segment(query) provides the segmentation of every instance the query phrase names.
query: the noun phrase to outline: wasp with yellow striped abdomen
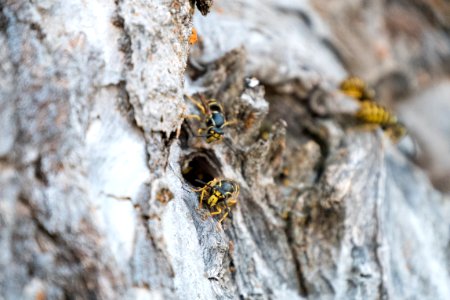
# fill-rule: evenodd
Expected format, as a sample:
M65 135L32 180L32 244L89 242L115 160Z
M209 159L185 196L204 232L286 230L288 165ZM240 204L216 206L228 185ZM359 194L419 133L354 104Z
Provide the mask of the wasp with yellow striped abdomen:
M402 123L398 121L397 117L391 112L387 109L381 105L375 102L366 100L361 102L359 110L355 114L356 119L360 121L365 124L370 124L379 125L394 142L396 142L402 138L406 133L406 127Z
M339 86L339 90L348 96L349 96L362 101L365 100L374 100L375 96L375 91L364 82L361 78L354 76L350 76L343 80Z
M198 131L199 135L205 132L205 134L200 136L206 137L206 142L210 143L222 140L224 134L223 127L236 123L233 121L227 122L225 118L223 109L221 105L215 99L211 99L207 101L202 97L201 98L202 102L197 101L189 96L185 96L189 99L194 103L203 115L203 120L207 128L200 128ZM201 117L197 115L187 115L186 117L190 118L194 118L200 121L202 121Z
M214 178L214 179L205 184L204 187L198 189L194 189L195 192L200 192L199 208L202 208L203 199L207 198L206 203L210 210L215 209L215 210L211 212L211 215L218 215L222 213L222 210L226 210L225 211L218 223L221 223L229 214L231 210L230 207L237 204L237 198L239 194L240 190L239 184L232 180L228 179L221 179Z

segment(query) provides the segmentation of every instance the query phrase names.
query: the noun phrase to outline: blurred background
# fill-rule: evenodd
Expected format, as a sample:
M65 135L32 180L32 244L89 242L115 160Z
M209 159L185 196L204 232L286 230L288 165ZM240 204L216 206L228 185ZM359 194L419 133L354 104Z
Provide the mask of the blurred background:
M337 84L348 75L359 76L375 89L378 101L394 111L406 126L409 133L409 155L414 162L426 170L434 186L442 192L450 193L450 2L443 0L393 0L379 1L345 0L333 1L321 0L301 1L283 0L231 1L215 0L210 17L204 18L198 13L193 20L199 34L199 44L191 50L191 59L205 63L215 60L225 51L242 46L248 51L248 73L254 75L267 85L273 85L298 78L324 77Z

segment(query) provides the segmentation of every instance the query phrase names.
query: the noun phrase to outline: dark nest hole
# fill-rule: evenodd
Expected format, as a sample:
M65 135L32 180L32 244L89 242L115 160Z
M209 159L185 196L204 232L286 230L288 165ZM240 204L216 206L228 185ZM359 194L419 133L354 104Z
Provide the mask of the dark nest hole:
M189 147L189 138L193 136L192 130L191 129L187 122L187 120L185 119L181 127L179 139L180 141L180 145L182 149L188 149Z
M221 165L219 161L212 151L205 150L203 151L194 153L188 156L182 161L181 165L183 178L190 184L195 187L202 187L208 182L216 178L221 177Z

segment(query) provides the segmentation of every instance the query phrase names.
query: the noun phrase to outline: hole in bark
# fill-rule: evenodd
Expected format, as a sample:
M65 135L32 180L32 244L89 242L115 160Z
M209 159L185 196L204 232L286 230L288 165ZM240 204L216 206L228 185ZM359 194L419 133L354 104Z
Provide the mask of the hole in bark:
M220 163L216 157L212 152L208 151L204 151L195 153L189 156L183 161L181 166L182 172L184 179L192 185L196 187L200 187L204 185L202 182L206 183L216 177L220 177L221 173L221 167Z
M45 172L43 168L42 161L42 157L38 157L38 158L35 165L35 177L40 181L46 186L48 186L49 182Z
M179 138L180 142L181 149L189 149L190 147L189 140L191 139L195 139L195 134L193 128L192 129L188 121L185 119L181 126Z

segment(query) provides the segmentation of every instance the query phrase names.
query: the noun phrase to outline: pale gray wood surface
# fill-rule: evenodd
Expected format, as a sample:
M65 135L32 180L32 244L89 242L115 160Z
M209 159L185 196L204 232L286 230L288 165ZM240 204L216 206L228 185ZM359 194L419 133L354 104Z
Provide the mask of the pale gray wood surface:
M323 1L217 0L206 18L192 8L188 0L160 1L128 0L110 1L1 1L0 7L0 299L450 299L449 273L450 209L448 196L435 190L425 174L379 130L356 130L348 119L358 106L336 91L336 84L351 70L376 83L390 102L400 83L406 95L414 95L421 86L417 60L423 63L431 79L448 78L449 47L447 6L393 0L394 10L378 1L366 7L362 1L341 1L343 6L329 5ZM182 174L190 161L196 168L194 172L233 179L242 186L238 204L221 227L204 209L198 210L198 195L192 191L195 173ZM199 92L220 100L228 118L239 122L226 128L225 142L209 145L195 135L198 125L193 119L183 124L184 115L196 112L195 107L182 96ZM413 10L422 33L412 41L392 34L410 28L394 18L404 10ZM192 47L187 43L193 24L198 30L200 42ZM355 35L344 31L357 19L360 26ZM390 22L385 30L370 26L383 24L385 17ZM366 42L378 33L380 44ZM246 82L248 76L256 77L260 84Z

